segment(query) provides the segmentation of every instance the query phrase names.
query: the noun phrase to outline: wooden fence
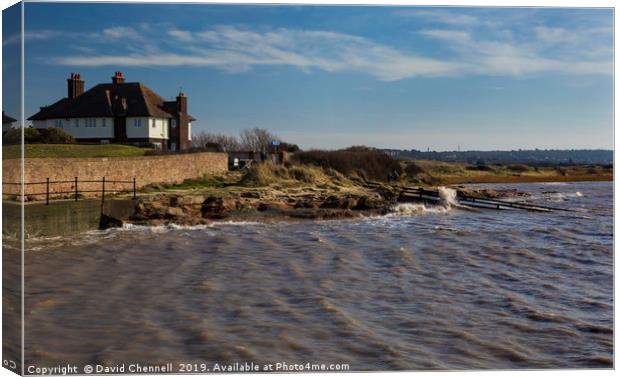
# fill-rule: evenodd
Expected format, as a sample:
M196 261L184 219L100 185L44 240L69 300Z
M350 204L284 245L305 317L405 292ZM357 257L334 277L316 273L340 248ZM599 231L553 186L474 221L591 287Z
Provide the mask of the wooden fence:
M136 178L127 181L121 180L106 180L105 176L98 180L80 180L76 176L74 180L65 180L53 181L48 178L44 181L38 182L23 182L25 195L32 197L45 197L46 205L52 200L58 199L61 195L65 195L59 199L66 199L68 195L76 201L84 194L88 194L88 196L98 196L99 193L103 202L107 193L133 192L133 198L136 199ZM16 182L2 182L3 188L2 192L3 198L6 196L14 196L19 197L23 194L18 192L22 183ZM6 191L4 186L17 187L18 190ZM118 185L128 185L129 187L120 189L119 190ZM25 189L30 187L34 187L34 189Z

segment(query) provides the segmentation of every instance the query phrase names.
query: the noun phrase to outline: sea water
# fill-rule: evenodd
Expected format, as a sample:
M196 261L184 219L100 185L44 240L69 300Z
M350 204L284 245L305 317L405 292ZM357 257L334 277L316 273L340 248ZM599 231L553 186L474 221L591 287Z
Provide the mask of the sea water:
M28 241L25 259L26 282L25 305L26 364L51 365L64 362L116 365L120 363L269 363L348 363L350 370L382 370L612 367L613 358L613 183L486 185L493 188L514 188L532 193L527 202L573 209L569 212L532 212L517 210L473 210L455 207L449 190L439 205L401 204L388 216L349 220L284 222L272 224L250 223L222 223L197 227L129 227L87 233L71 238Z

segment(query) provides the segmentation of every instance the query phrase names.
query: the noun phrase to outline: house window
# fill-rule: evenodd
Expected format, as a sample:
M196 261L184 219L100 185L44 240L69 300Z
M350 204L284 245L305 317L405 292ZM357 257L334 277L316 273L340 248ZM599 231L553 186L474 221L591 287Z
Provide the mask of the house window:
M96 127L96 118L86 118L85 121L85 127L91 128Z
M102 123L102 127L106 127L107 123L107 118L102 118L102 122L100 123Z
M156 120L155 119L151 119L152 123L152 128L155 128L156 126Z
M134 122L134 127L137 128L141 127L142 125L142 119L134 119L133 124Z
M176 119L172 119L171 122L171 126L172 128L176 128Z
M63 123L62 119L56 119L55 122L55 127L59 128L63 128Z

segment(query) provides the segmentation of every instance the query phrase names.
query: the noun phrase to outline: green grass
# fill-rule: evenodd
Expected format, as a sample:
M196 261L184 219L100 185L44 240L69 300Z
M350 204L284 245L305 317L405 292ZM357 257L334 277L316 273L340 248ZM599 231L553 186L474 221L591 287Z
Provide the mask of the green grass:
M151 150L151 148L145 148L126 145L114 144L88 145L74 144L25 144L25 158L72 158L95 157L122 157L143 156L146 152ZM7 145L2 147L2 155L3 159L13 159L20 158L20 145Z

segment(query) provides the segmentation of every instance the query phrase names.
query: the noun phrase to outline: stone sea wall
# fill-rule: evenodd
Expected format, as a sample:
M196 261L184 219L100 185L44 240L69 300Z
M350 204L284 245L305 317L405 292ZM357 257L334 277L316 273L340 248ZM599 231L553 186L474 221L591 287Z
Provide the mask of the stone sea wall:
M227 172L228 166L228 158L226 153L216 153L207 152L199 153L156 156L100 158L33 158L24 160L24 182L45 182L47 177L51 181L68 181L64 183L49 184L52 196L64 196L71 197L71 193L61 194L62 191L73 192L75 188L74 179L78 176L78 189L81 196L100 196L102 177L106 180L106 190L132 190L133 183L119 183L115 184L108 181L132 181L135 176L137 188L156 183L179 183L186 179ZM9 183L20 181L20 160L3 160L3 193L18 193L20 188ZM35 195L46 192L46 184L26 185L26 195L34 195L37 199L41 199L41 195Z

